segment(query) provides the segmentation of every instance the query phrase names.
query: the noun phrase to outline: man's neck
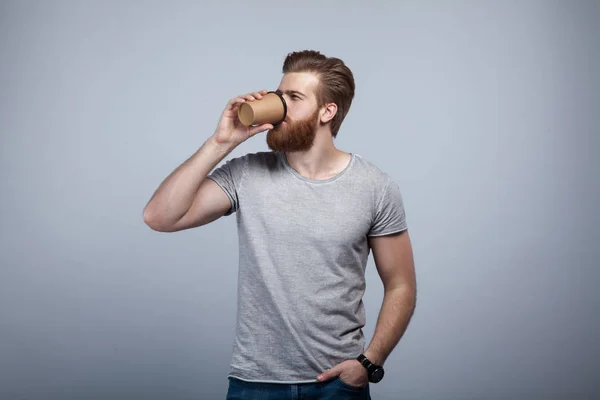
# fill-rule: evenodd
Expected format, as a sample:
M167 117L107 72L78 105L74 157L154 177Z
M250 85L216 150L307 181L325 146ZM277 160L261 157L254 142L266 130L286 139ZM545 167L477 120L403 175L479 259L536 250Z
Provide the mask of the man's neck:
M308 179L315 180L324 180L329 179L337 175L345 169L350 161L351 155L336 148L334 144L331 134L327 132L318 132L313 145L308 151L302 152L289 152L285 153L288 163L301 175Z

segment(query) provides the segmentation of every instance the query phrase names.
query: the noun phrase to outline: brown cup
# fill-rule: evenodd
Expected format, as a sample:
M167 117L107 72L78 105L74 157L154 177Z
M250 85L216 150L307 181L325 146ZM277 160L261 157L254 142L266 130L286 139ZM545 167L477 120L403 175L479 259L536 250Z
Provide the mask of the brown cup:
M279 124L285 119L287 112L287 105L281 94L275 91L270 91L259 100L248 101L242 104L238 109L238 116L240 120L245 126L258 125L269 123L273 124L274 126Z

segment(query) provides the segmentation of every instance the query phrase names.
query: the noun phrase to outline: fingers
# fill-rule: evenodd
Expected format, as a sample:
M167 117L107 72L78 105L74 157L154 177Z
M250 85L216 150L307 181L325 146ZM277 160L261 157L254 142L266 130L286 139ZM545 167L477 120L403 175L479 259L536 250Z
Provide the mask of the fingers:
M249 135L250 137L255 135L260 132L267 130L273 129L273 125L271 124L263 124L263 125L252 127L249 130Z
M324 372L317 377L317 380L322 381L326 381L337 376L341 373L341 369L338 363L338 365Z
M232 109L236 107L238 105L247 101L261 100L260 99L268 92L265 90L260 90L260 91L244 94L231 99L228 103L228 109Z
M240 104L246 101L245 100L245 99L241 97L237 97L230 100L227 105L227 110L231 110L235 108Z
M262 99L263 95L264 95L268 92L265 90L260 90L262 91L253 92L240 96L249 101L258 100Z

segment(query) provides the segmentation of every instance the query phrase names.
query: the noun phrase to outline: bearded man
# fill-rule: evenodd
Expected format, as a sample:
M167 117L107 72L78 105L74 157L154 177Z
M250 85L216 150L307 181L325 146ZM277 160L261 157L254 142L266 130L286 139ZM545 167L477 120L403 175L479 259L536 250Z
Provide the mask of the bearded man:
M156 231L171 232L203 226L223 216L236 214L239 240L238 291L237 320L227 399L370 399L370 385L383 379L385 361L406 330L416 305L416 283L413 257L402 197L398 186L389 175L358 154L337 149L334 142L354 97L355 85L353 74L342 60L310 50L288 53L283 65L283 76L277 91L287 104L287 115L279 125L244 126L236 112L242 103L261 100L268 92L264 90L233 97L223 111L216 130L193 155L165 178L144 209L144 222ZM366 322L362 298L365 290L365 268L371 251L384 287L384 297L372 340L366 349L362 330ZM218 164L241 143L268 129L266 141L270 151L253 153L231 159L216 169Z

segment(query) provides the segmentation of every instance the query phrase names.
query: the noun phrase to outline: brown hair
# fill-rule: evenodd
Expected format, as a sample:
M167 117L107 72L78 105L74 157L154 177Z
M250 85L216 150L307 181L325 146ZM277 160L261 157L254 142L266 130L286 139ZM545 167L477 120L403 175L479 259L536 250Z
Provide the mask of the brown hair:
M355 84L353 74L341 59L333 57L328 57L317 51L311 50L306 50L289 53L285 59L282 70L283 74L297 72L312 72L316 74L319 80L319 84L315 93L317 98L318 107L321 107L328 103L332 102L336 104L338 109L336 114L331 121L331 132L333 137L336 137L342 122L349 111L355 92Z

